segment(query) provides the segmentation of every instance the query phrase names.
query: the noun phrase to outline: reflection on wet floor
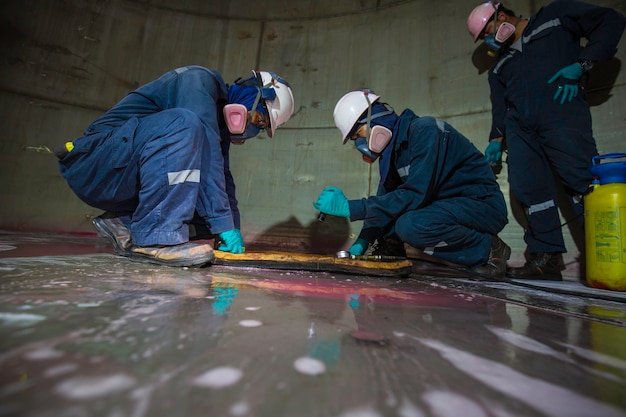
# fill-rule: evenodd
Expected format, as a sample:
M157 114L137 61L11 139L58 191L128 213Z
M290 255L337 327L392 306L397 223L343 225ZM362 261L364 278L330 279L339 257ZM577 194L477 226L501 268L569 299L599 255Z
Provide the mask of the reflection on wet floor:
M624 303L553 294L496 283L481 291L478 283L423 277L395 279L336 274L224 267L193 269L159 267L133 263L110 254L96 253L79 255L25 256L0 259L0 416L354 416L365 417L388 416L414 417L429 416L626 416L626 332Z

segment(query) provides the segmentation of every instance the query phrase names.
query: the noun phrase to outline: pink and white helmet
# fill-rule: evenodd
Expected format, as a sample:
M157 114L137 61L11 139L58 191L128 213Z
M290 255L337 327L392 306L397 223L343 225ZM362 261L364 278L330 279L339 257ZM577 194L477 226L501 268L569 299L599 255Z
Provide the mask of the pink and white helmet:
M478 40L486 25L497 10L499 3L495 3L488 1L474 8L470 14L467 21L467 26L470 34L473 38L475 43Z

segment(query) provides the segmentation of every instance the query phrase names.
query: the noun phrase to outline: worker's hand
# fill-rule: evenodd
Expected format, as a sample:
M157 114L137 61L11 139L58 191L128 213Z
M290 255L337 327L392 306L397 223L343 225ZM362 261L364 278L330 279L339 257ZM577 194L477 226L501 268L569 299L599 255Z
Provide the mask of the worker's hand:
M341 190L336 187L327 187L322 192L315 203L312 204L316 209L323 213L341 217L350 218L349 204L347 199Z
M218 250L238 254L245 252L245 245L241 233L239 229L232 229L218 234L221 241Z
M548 85L560 78L564 79L565 83L558 86L557 90L553 96L553 100L557 100L560 95L561 99L560 104L562 104L566 101L571 102L574 97L578 94L578 82L583 74L583 70L580 64L574 63L563 68L556 73L548 82Z
M497 165L500 161L502 157L502 143L496 140L491 140L485 151L485 157L487 161L488 161L490 165Z
M369 245L369 243L363 239L360 238L350 247L349 251L351 255L356 256L362 256L365 252L367 249Z

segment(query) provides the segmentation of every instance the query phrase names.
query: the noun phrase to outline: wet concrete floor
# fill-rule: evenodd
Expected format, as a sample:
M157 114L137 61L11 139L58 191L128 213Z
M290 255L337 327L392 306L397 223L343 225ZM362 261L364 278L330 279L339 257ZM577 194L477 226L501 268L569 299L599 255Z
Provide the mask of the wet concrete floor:
M607 291L586 291L580 283L561 283L531 286L504 282L486 283L467 279L417 275L402 279L311 272L211 266L197 269L159 267L135 263L113 255L110 247L98 238L0 233L0 416L106 416L110 417L175 416L261 416L398 417L626 416L626 295Z

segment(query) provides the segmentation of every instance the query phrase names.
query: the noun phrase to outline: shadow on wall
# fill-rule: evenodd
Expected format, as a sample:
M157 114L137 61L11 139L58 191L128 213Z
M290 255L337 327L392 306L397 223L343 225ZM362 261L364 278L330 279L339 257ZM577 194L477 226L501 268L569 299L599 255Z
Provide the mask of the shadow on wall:
M586 100L590 106L598 106L608 101L611 96L611 91L614 86L621 67L621 61L615 57L610 60L595 63L593 68L589 73L587 79L583 80L583 87L586 92Z
M332 216L327 216L325 221L321 222L314 218L306 225L301 224L297 218L292 216L285 221L275 224L256 237L255 242L250 242L246 247L262 250L283 250L319 254L333 254L340 250L344 249L349 238L350 230L348 219Z

